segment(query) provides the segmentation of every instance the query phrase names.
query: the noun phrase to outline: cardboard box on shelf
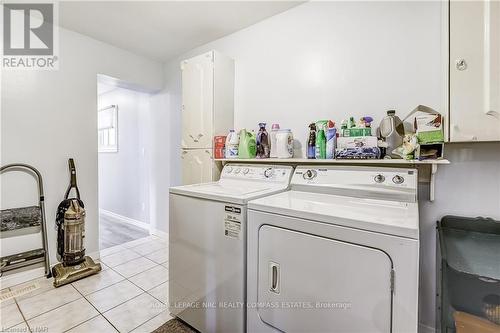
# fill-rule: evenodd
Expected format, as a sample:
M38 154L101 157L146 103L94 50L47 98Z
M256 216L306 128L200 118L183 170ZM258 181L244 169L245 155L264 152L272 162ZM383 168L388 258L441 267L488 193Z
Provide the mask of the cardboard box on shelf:
M226 136L215 136L214 139L214 150L213 155L215 159L221 159L225 157L224 151L225 145Z
M444 142L443 117L440 113L433 109L429 107L423 105L419 105L404 118L403 122L413 116L414 116L413 126L419 142L424 144L431 143Z
M375 136L360 136L358 137L338 137L337 140L337 149L351 148L372 147L377 147L378 138Z
M422 114L415 117L415 125L417 137L420 143L427 143L444 142L443 122L441 114Z
M436 159L440 159L443 158L444 154L444 143L435 143L425 144L421 143L417 148L415 152L415 159L420 160Z

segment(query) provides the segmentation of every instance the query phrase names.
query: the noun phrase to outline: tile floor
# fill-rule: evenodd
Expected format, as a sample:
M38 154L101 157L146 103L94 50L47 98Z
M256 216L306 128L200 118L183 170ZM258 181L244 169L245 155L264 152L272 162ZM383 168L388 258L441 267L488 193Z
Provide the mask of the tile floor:
M38 288L16 297L1 302L0 314L2 332L20 333L24 332L57 333L61 332L80 333L95 332L104 333L118 332L149 333L171 319L168 310L168 242L154 236L150 236L101 250L101 261L103 270L98 274L56 289L52 285L53 279L42 278L3 290L0 293L12 291L35 284Z

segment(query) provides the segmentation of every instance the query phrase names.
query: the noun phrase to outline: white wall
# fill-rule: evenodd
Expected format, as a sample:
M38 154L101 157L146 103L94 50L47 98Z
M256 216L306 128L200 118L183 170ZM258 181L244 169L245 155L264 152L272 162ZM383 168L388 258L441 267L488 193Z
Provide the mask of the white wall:
M110 91L98 95L98 110L113 105L118 105L118 152L107 152L99 153L98 161L99 179L99 209L114 213L144 223L149 223L149 170L150 166L149 117L150 109L149 94L118 87Z
M171 131L170 102L171 96L165 91L163 91L151 96L150 101L151 119L149 128L151 157L150 164L150 190L149 188L151 231L161 236L168 231L168 203L169 187L171 183L170 177L170 173L172 162L171 158L176 155L176 151L171 151Z
M441 6L440 2L369 2L314 2L301 5L243 30L193 50L166 64L167 90L177 97L180 93L180 60L196 55L211 49L215 49L235 59L235 127L258 129L258 123L264 121L269 124L277 122L284 128L292 128L296 138L303 144L306 140L308 123L321 119L332 119L338 122L352 114L356 118L367 115L374 116L377 125L387 109L395 108L403 116L419 104L424 104L439 110L441 106L441 56L440 52ZM306 153L303 146L298 153Z
M179 61L214 48L235 59L235 127L257 128L257 123L263 121L270 123L279 122L283 128L291 128L302 145L306 142L307 126L311 121L330 118L338 122L350 114L354 116L373 115L377 125L386 109L395 108L402 116L419 104L424 104L441 111L442 92L441 19L441 2L314 2L304 4L221 39L195 49L165 64L166 89L169 93L172 165L170 182L174 185L180 183L180 117L181 91ZM436 199L433 203L426 201L428 191L425 185L421 191L421 255L420 320L423 325L434 327L435 247L435 221L447 214L480 215L500 218L500 143L446 146L446 155L453 163L449 166L440 167L437 178Z
M60 29L60 66L58 71L2 71L1 84L1 165L16 162L28 163L38 168L44 177L49 243L51 262L55 264L56 240L54 226L54 221L57 205L62 199L69 180L67 168L67 159L71 157L75 158L79 187L87 209L86 230L86 245L88 254L98 250L98 221L97 112L96 74L101 73L154 90L160 90L163 84L162 65L158 63L76 33ZM2 207L22 204L15 179L9 179L2 183ZM12 242L2 241L2 255L37 245L26 238Z

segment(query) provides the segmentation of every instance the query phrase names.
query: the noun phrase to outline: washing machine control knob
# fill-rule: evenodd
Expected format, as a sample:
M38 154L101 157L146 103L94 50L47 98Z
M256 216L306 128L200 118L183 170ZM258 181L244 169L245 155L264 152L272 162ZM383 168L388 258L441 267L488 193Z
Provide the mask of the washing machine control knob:
M233 169L232 167L227 167L226 169L226 173L231 173Z
M274 174L274 169L272 168L267 168L264 172L264 176L267 178L269 178L273 176Z
M240 168L236 168L234 171L235 174L237 174L242 170Z
M244 173L242 174L246 174L245 175L249 173L249 168L244 168L242 172Z
M303 178L307 180L311 180L315 178L317 175L317 171L312 169L309 169L303 173Z
M404 182L404 178L402 176L398 175L397 175L393 177L392 180L395 184L402 184Z
M385 177L381 174L379 174L374 177L375 182L379 183L383 183L385 181Z

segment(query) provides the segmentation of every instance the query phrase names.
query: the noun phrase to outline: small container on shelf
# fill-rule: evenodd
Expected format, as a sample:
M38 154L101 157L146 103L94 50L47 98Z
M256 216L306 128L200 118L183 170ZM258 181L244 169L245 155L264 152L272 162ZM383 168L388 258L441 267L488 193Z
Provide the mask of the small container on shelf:
M214 150L213 155L215 159L221 159L225 157L225 146L226 136L215 136L214 139Z
M346 137L354 137L369 136L373 135L371 133L371 128L361 128L355 127L353 128L346 128L341 130L341 136Z

